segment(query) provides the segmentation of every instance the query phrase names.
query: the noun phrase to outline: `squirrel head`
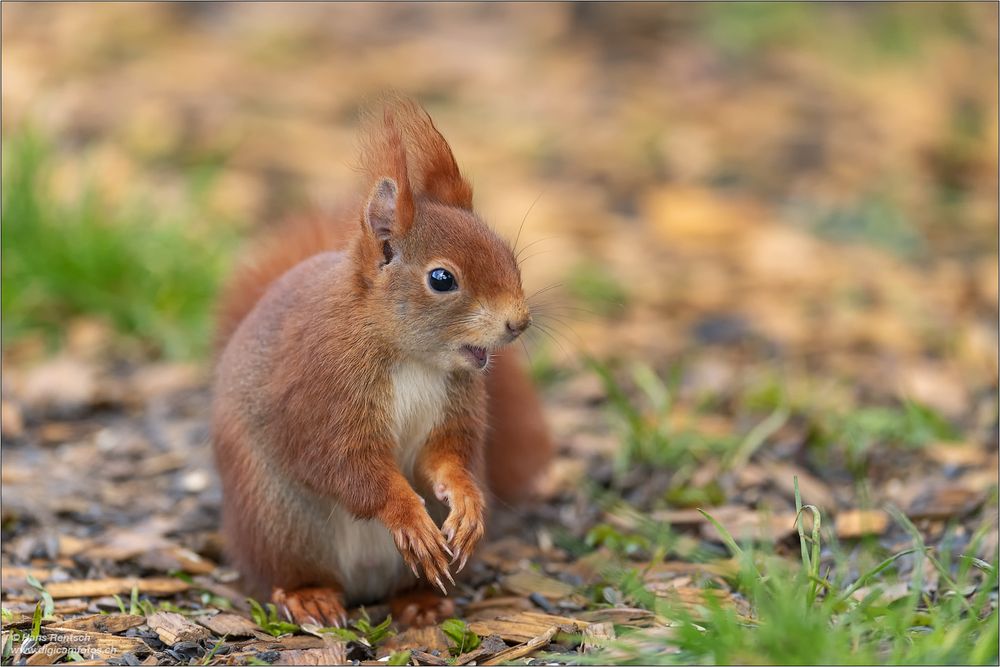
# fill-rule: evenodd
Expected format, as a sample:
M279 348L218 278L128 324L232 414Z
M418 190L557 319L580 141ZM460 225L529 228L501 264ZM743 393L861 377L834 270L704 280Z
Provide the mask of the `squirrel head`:
M519 268L510 245L482 221L472 209L472 190L460 173L449 146L424 110L409 100L397 99L386 105L380 119L369 126L363 164L372 184L360 216L361 232L356 246L360 285L369 298L383 305L375 311L387 317L399 351L423 359L445 370L485 370L492 352L517 338L531 323L531 314L524 295Z

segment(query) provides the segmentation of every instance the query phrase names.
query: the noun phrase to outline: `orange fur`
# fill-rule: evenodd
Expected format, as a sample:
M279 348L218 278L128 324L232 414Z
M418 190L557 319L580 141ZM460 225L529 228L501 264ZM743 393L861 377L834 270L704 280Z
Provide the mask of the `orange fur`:
M265 241L228 284L221 301L212 429L216 458L223 484L223 530L230 556L255 595L278 588L295 601L295 590L310 586L343 592L347 602L362 602L408 587L413 581L405 566L439 584L451 576L446 555L452 551L463 565L483 534L485 505L482 481L485 443L512 459L533 451L533 461L546 463L552 449L524 371L509 354L498 355L492 373L484 377L463 350L470 345L495 352L530 321L517 266L509 247L471 212L471 189L461 175L445 141L422 109L398 98L368 119L361 164L371 196L353 215L329 219L316 216L296 220ZM507 467L488 476L501 496L509 500L530 487L540 468ZM434 293L427 285L426 272L439 265L455 274L460 288L453 293ZM407 447L418 448L413 470L405 464ZM376 570L370 579L357 568L360 558ZM389 539L399 553L387 555L378 547ZM446 515L442 533L430 515ZM350 534L369 536L350 543Z

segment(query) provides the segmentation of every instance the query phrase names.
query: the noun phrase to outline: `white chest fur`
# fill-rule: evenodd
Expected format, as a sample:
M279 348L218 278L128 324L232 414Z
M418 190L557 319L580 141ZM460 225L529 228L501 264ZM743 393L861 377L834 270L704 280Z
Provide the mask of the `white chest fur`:
M312 542L303 549L320 554L331 577L340 583L350 604L366 603L383 598L415 581L399 554L388 530L377 520L359 520L336 503L324 505L322 500L310 495L302 498L302 514L313 521L313 528L304 532ZM415 462L433 428L442 421L447 404L446 375L430 367L414 363L402 363L394 370L392 376L392 425L397 444L396 457L402 473L413 483L415 479ZM430 498L429 505L437 502Z
M397 460L404 475L412 479L414 464L432 429L442 421L446 407L447 394L446 375L438 369L416 362L403 362L395 368L392 375L393 397L393 431L398 444Z

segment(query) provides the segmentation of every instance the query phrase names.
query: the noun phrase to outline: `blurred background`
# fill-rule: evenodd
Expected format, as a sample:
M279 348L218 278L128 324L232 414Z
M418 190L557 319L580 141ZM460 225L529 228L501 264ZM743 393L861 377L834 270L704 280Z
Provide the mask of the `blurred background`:
M962 516L995 510L998 346L997 6L976 3L712 4L501 3L241 4L3 4L3 447L5 527L66 521L62 531L93 535L107 522L136 521L160 507L175 507L190 525L211 528L217 500L203 441L214 293L245 239L291 214L332 207L354 191L353 161L358 112L368 98L390 88L415 96L429 110L474 186L477 210L511 240L521 231L528 291L550 287L528 350L562 454L552 481L553 495L579 476L582 465L642 510L721 504L788 509L792 473L826 511L890 501L904 508L959 503ZM112 487L82 489L78 466L118 480ZM53 485L37 485L42 466Z

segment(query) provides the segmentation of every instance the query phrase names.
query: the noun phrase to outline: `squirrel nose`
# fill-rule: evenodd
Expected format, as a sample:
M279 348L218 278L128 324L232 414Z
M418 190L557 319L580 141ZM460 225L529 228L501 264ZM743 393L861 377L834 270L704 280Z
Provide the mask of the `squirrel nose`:
M506 327L509 333L515 338L525 331L530 325L532 321L530 313L519 320L515 321L509 320L506 323Z

